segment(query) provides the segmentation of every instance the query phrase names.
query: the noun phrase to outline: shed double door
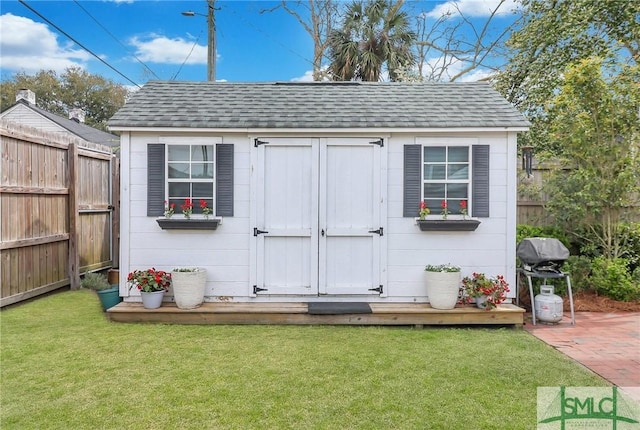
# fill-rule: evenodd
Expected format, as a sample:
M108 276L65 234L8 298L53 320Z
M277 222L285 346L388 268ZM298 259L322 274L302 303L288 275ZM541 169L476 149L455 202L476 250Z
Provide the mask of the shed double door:
M380 275L383 270L382 263L384 226L382 222L381 145L373 139L351 138L347 139L331 138L324 139L302 138L295 139L271 138L257 141L256 206L254 236L256 253L254 293L261 295L368 295L381 293Z

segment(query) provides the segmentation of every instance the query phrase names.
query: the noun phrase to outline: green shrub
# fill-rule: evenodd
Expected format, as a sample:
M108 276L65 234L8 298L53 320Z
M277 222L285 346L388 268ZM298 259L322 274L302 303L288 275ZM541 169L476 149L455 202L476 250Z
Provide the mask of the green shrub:
M100 273L95 273L89 272L91 273L86 273L81 281L81 287L94 290L102 290L112 288L108 281L107 277Z
M618 233L614 239L615 242L620 244L619 256L628 260L629 267L629 271L633 272L636 268L640 267L640 223L620 223L618 226ZM579 253L593 258L603 255L602 247L599 245L602 235L600 226L594 226L595 231L586 228L582 228L576 231L576 236L580 238L575 241L575 246Z
M593 260L591 279L592 285L597 292L615 300L622 301L631 301L640 299L640 285L635 283L628 269L628 260L620 258L608 260L603 257L598 257Z
M624 238L623 243L623 247L621 255L622 257L627 259L629 263L629 268L632 273L640 268L640 223L623 223L620 227L620 235Z
M583 290L588 290L592 288L590 277L592 269L592 260L585 256L580 256L572 255L567 260L562 267L563 272L569 273L571 281L573 293ZM566 283L558 286L562 288L556 288L556 294L561 294L561 293L557 291L562 291L562 295L566 294Z
M535 226L524 224L517 225L516 236L516 244L519 244L523 239L533 237L542 237L555 238L559 240L569 249L571 249L571 243L567 235L561 228L554 226Z

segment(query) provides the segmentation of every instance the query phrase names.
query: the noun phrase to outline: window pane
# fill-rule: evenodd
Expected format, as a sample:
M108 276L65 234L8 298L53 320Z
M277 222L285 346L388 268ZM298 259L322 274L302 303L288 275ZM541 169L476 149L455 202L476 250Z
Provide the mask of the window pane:
M449 155L449 162L468 162L468 154L469 152L468 147L448 147Z
M192 145L191 148L192 161L206 161L213 162L213 145Z
M192 163L192 178L204 179L208 178L209 179L213 179L213 163Z
M445 180L445 165L436 164L438 165L424 165L424 180Z
M193 199L207 198L211 198L213 195L213 183L193 183Z
M182 145L168 145L168 161L189 161L189 156L190 146Z
M446 152L446 147L424 147L424 162L442 162L446 161L445 156Z
M448 179L461 180L468 179L468 165L464 164L448 164Z
M185 163L169 163L168 170L168 176L170 179L185 178L189 178L189 164Z
M441 203L442 199L426 199L425 202L427 206L430 210L430 214L432 215L436 214L440 214L442 209L441 207Z
M424 184L424 195L425 199L432 198L437 198L441 199L445 197L445 184L439 184Z
M463 199L467 198L467 194L468 186L467 184L447 184L447 198L454 198Z
M466 199L454 200L456 199L452 200L448 200L448 205L449 209L452 214L461 214L461 201L464 200L466 201Z
M190 184L181 182L179 183L171 182L167 185L169 185L169 196L171 199L176 198L187 198L191 196L190 189Z

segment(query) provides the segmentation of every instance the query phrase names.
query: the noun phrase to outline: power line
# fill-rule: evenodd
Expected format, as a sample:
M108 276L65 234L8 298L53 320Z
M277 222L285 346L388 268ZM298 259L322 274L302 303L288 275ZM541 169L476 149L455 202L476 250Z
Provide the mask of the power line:
M121 72L101 58L91 50L82 44L74 38L59 27L30 6L23 0L19 0L19 2L61 33L71 40L79 46L115 72L137 87L141 88L140 86Z
M203 31L201 31L198 37L194 43L190 51L181 65L174 75L172 76L170 80L173 81L177 78L178 75L181 71L183 67L186 63L192 54L199 41L199 40L202 35Z
M124 48L126 52L133 56L141 65L153 75L156 79L160 80L161 79L156 73L134 54L131 54L128 48L114 35L103 25L89 12L76 0L73 0L75 4L79 7L97 24L118 43L122 47Z

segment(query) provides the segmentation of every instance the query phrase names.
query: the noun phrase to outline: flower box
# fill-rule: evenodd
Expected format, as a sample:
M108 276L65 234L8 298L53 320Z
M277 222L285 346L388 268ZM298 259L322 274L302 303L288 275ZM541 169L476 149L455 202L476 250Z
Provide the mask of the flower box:
M163 230L168 230L172 229L177 230L216 230L222 219L220 218L212 218L208 219L202 218L158 218L156 221Z
M475 231L479 225L480 221L472 219L427 219L423 220L417 219L416 221L421 231Z

